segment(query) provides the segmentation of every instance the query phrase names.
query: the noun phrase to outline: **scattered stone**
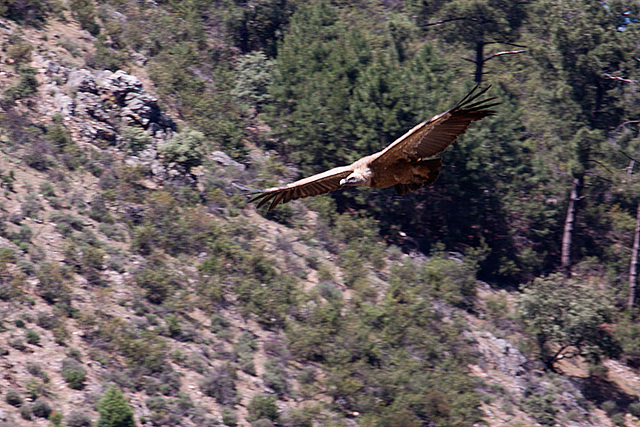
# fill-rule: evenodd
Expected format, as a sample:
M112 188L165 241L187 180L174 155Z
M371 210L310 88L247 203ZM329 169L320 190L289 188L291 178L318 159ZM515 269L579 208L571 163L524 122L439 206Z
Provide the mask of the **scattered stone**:
M67 87L78 92L87 92L95 94L99 93L98 92L97 87L94 75L89 70L85 69L80 69L74 68L69 72L67 82Z
M225 153L221 151L216 151L210 154L210 159L216 162L222 166L232 166L236 168L241 171L245 170L246 166L240 163L235 161L229 156Z

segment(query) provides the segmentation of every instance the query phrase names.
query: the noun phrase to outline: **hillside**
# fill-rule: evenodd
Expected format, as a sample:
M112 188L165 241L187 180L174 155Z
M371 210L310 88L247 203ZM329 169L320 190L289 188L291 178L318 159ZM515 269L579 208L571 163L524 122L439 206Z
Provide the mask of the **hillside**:
M315 426L491 426L542 425L587 426L640 425L640 382L637 308L628 299L636 210L634 161L640 105L633 89L638 77L636 11L631 3L612 3L608 13L627 16L622 23L601 17L602 9L581 11L601 18L598 38L576 56L564 43L576 34L551 25L576 16L554 3L545 23L553 38L527 17L548 3L533 1L528 10L501 8L494 2L446 2L432 9L417 2L226 2L44 1L0 5L0 356L0 425ZM281 206L273 212L257 209L238 186L262 188L343 163L384 146L415 123L452 105L472 86L474 77L494 84L491 93L502 101L496 116L477 123L445 153L443 175L435 185L399 198L392 190L346 190ZM512 52L484 51L498 60L472 66L459 58L476 53L466 41L479 35L448 27L437 35L427 30L433 22L461 19L472 3L484 14L484 37L502 38ZM603 55L614 32L626 53ZM603 68L594 72L580 61L595 55Z

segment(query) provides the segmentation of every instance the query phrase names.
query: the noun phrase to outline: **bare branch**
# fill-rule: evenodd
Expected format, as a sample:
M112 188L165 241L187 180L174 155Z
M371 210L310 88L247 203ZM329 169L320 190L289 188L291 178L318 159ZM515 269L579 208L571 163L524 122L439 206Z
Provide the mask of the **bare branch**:
M630 160L636 162L640 161L639 160L631 156L624 151L622 150L620 150L618 151Z
M454 18L449 18L434 22L424 24L424 27L439 25L450 22L465 20L474 20L473 18L463 17L456 17Z
M616 127L615 131L617 131L621 128L625 127L628 125L632 124L636 124L640 123L640 120L627 120Z
M622 77L616 76L614 76L608 73L603 73L603 75L607 78L612 80L616 80L621 81L625 83L638 83L636 80L626 79Z
M493 54L490 55L484 59L485 62L500 56L513 54L517 54L522 53L527 51L523 49L521 50L505 51L497 52Z
M592 163L596 164L602 167L606 170L611 173L613 173L613 171L606 165L598 160L594 159L589 159L589 162ZM605 179L607 178L602 178Z

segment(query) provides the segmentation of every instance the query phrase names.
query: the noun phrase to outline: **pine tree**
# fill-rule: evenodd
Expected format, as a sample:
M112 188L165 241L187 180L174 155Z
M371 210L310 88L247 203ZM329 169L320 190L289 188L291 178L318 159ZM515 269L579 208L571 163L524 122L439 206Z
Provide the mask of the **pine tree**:
M517 43L520 28L527 17L523 2L510 2L502 0L454 0L439 4L431 2L423 2L421 8L426 10L420 14L418 25L426 30L435 29L437 36L452 44L459 43L472 50L473 57L464 59L475 64L474 81L478 84L482 82L485 71L486 62L498 57L525 52L524 47ZM486 53L487 47L498 45L499 49L493 49L491 53Z
M600 3L585 1L564 3L542 0L530 4L529 15L538 17L528 22L524 44L531 44L530 56L524 57L522 79L526 81L522 120L526 125L526 133L533 137L527 142L532 148L531 164L532 173L529 193L541 194L548 206L544 210L530 202L531 208L523 211L524 216L533 219L531 213L542 213L540 227L532 225L528 229L536 229L539 236L531 239L541 242L535 250L540 254L545 252L551 264L559 265L568 272L577 259L586 255L601 255L608 243L603 237L608 226L599 201L609 193L609 180L605 178L613 149L609 144L618 127L626 121L635 108L625 102L625 76L638 67L632 58L634 50L630 47L633 30L621 31L625 16L630 9L618 6L610 8ZM557 239L560 245L552 244Z
M132 427L136 426L133 412L119 388L113 386L108 388L98 403L98 411L100 415L98 423L98 427Z

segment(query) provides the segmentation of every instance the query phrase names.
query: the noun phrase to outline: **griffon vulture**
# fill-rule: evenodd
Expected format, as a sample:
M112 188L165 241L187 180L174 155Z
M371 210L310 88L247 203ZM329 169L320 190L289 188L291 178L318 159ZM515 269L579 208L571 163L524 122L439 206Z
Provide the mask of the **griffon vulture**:
M460 135L464 133L472 122L494 114L489 108L500 103L490 103L495 97L482 100L476 100L488 90L490 86L474 94L478 88L478 85L456 105L447 111L419 124L381 151L362 158L347 166L337 167L283 186L257 190L259 194L249 201L259 200L258 208L271 201L268 211L275 208L280 202L286 203L292 200L324 194L344 187L361 186L376 188L384 188L394 186L399 196L433 183L438 177L441 164L441 158L429 159L443 152Z

